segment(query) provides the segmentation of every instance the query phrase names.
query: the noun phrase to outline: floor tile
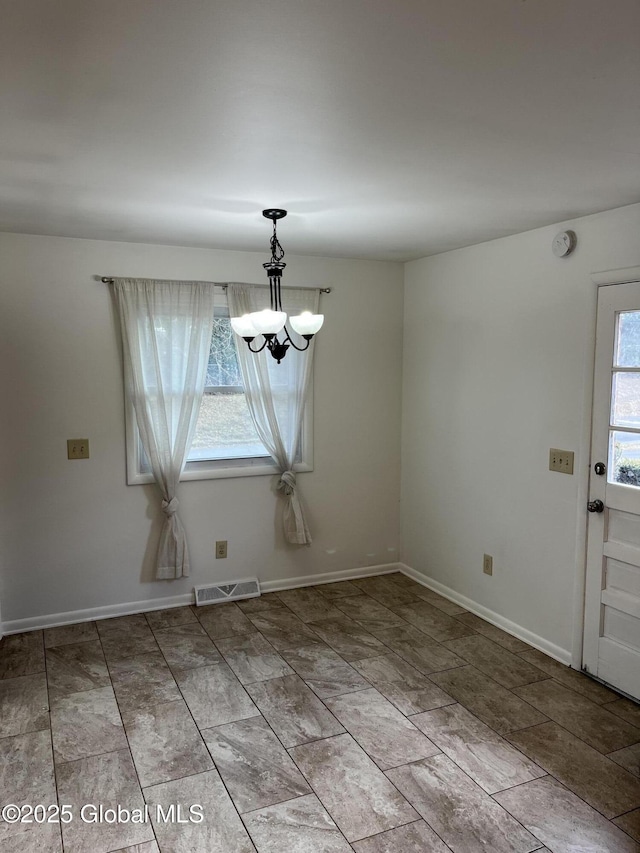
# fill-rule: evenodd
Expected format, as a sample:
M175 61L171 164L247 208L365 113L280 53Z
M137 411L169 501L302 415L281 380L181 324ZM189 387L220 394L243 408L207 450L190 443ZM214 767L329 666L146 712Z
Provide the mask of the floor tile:
M304 778L264 718L255 717L202 731L202 735L218 770L239 812L248 812L311 793L310 789Z
M256 853L246 831L217 772L212 770L204 773L146 788L144 792L160 848L165 853ZM170 806L181 806L182 815L188 820L190 809L194 804L202 806L203 819L199 822L178 823L174 820L165 822L158 819L157 806L162 806L166 814Z
M325 704L370 757L383 770L437 754L440 750L426 737L393 705L376 690L373 688L328 699Z
M360 674L347 663L332 649L320 647L309 647L296 650L290 650L283 652L284 658L296 672L320 698L330 697L357 690L368 688L369 685Z
M555 853L575 853L580 850L595 853L637 853L640 849L637 844L609 821L554 779L546 777L495 795L495 800L501 804L522 824Z
M357 596L351 596L335 601L336 606L348 616L360 624L369 632L406 624L402 618L368 595L362 594Z
M303 587L289 590L279 591L277 594L281 601L303 622L332 617L341 614L336 609L332 602L319 593L314 587Z
M235 603L225 603L211 606L196 608L196 615L207 633L213 640L253 633L257 630L249 619Z
M396 607L417 600L414 593L394 583L389 575L379 576L359 579L352 581L363 593L367 594L388 608L393 609Z
M351 581L341 581L320 585L314 588L324 597L334 601L338 599L354 595L361 595L361 590Z
M47 729L10 737L0 738L0 790L2 794L2 804L56 804L56 791L50 732ZM3 835L1 821L0 823L0 839Z
M222 662L222 657L214 645L213 642L198 621L178 626L155 631L155 638L171 670L190 669Z
M100 640L58 646L46 649L47 676L50 698L57 698L69 694L102 687L109 685L110 681L106 663Z
M640 806L640 782L616 764L557 724L550 722L508 735L507 739L587 803L607 817L611 818Z
M449 847L460 853L474 853L484 851L495 853L528 853L538 848L541 844L446 756L438 755L413 764L387 771L387 776Z
M401 658L394 654L387 654L382 656L353 662L352 666L405 715L409 715L454 703L455 700L429 679Z
M565 686L579 693L597 704L608 702L615 698L617 694L590 678L551 658L547 655L534 649L519 654L522 659L528 661L549 676L560 682ZM640 717L637 723L640 727Z
M190 606L185 606L152 611L145 613L147 621L152 631L179 626L185 624L194 623L198 621Z
M283 609L264 611L250 616L251 622L279 652L291 648L296 649L305 646L316 645L323 646L323 642L314 631L300 620L287 608L283 604Z
M8 825L0 822L0 848L3 853L62 853L62 841L59 824L30 825L20 824Z
M474 614L467 612L455 616L459 621L511 652L516 653L531 650L530 646L518 638L497 627Z
M425 675L465 665L465 661L452 651L431 638L412 625L405 623L404 626L375 631L375 636L394 652Z
M383 654L387 651L386 647L378 640L370 634L360 625L345 615L341 614L338 618L324 619L308 623L321 639L343 658L348 661L352 661Z
M78 623L51 628L44 630L44 644L46 648L88 641L94 641L99 639L95 622L82 622Z
M607 709L628 722L640 728L640 705L626 698L622 698L607 704Z
M637 809L629 813L618 818L614 819L613 823L634 839L635 841L640 842L640 809Z
M411 603L400 606L393 607L394 612L432 638L440 642L475 634L472 628L468 627L453 617L446 614L424 600L416 600Z
M345 853L349 853L350 847L316 796L311 794L244 815L244 820L259 853Z
M258 711L245 690L227 664L223 663L212 666L177 672L176 677L182 694L199 728L208 728L258 715Z
M607 756L616 763L635 776L640 778L640 743L611 753Z
M276 651L272 645L259 633L241 636L218 640L216 644L219 650L240 681L245 684L257 681L261 681L293 674L293 670Z
M109 663L158 651L158 647L144 614L135 614L96 622L106 659Z
M184 700L179 700L123 713L123 719L134 762L142 787L149 786L213 769L213 764Z
M8 679L0 680L0 738L49 728L49 708L46 678L44 672Z
M42 631L36 631L6 636L0 642L0 679L18 677L45 671Z
M450 853L450 849L444 843L422 819L413 823L402 826L354 843L352 848L358 853Z
M349 734L345 734L293 748L291 754L325 807L348 841L355 841L418 819L418 815Z
M148 842L145 842L141 844L128 847L119 851L114 851L114 853L159 853L159 849L156 841L152 841Z
M160 651L124 659L110 665L111 678L121 712L134 710L179 699L180 695L174 679Z
M640 741L640 730L591 701L558 683L552 679L516 688L514 692L552 719L602 753L608 753Z
M127 742L114 692L111 686L71 694L52 700L51 707L51 724L55 759L57 763L76 760L98 754L115 751L127 748Z
M247 685L248 692L285 747L290 747L338 734L343 733L344 729L326 707L297 675L285 677Z
M467 666L431 675L432 680L480 719L496 731L501 734L541 723L547 721L547 717L542 713L473 667Z
M266 610L277 609L283 609L285 606L278 597L277 593L266 593L259 596L243 600L236 601L237 606L247 615L262 612Z
M444 644L466 661L506 688L511 688L547 679L547 675L539 669L517 655L513 654L484 636L477 634L476 635L448 641Z
M396 579L396 583L399 583L414 592L416 596L428 602L438 609L442 610L446 614L454 616L468 612L463 607L419 583L413 581L407 577L406 580Z
M545 772L485 724L460 705L456 704L414 716L412 720L419 729L485 791L490 794L544 776Z
M109 823L85 822L80 818L81 808L86 804L103 805L108 808L119 805L130 810L144 808L144 802L130 753L128 749L57 765L57 779L59 802L71 805L74 819L62 827L65 853L104 853L153 840L153 831L150 824L129 822Z

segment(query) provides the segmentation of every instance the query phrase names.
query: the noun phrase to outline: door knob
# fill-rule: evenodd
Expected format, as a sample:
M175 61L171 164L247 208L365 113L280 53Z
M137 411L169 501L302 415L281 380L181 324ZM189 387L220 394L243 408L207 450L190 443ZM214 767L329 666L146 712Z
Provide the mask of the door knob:
M602 513L604 510L604 504L602 500L596 499L597 500L589 501L587 507L589 512L594 513Z
M606 470L606 468L605 464L601 462L597 462L594 466L594 470L596 474L597 475L601 476L605 474Z

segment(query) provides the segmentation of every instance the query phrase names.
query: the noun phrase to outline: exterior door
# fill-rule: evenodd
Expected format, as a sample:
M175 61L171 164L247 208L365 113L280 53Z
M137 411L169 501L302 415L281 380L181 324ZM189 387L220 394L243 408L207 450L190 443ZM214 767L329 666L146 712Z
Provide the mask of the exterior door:
M591 674L635 698L640 699L640 282L600 287L598 297L589 504L583 667Z

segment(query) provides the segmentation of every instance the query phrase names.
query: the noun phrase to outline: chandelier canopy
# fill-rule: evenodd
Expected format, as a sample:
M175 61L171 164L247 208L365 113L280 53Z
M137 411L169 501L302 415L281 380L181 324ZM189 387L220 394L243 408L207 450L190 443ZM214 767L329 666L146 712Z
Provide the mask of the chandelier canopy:
M285 253L277 237L276 222L287 215L287 211L282 209L264 209L262 215L273 222L273 232L270 241L271 259L262 265L267 272L270 290L270 308L237 317L230 320L234 332L246 342L251 352L258 353L267 348L279 365L290 346L299 351L305 351L309 346L311 340L321 327L324 321L324 315L304 311L299 315L288 318L291 328L306 341L305 346L298 346L293 340L287 327L287 315L282 306L281 287L282 272L286 266L283 260ZM252 347L252 343L258 335L263 335L264 341L257 349Z

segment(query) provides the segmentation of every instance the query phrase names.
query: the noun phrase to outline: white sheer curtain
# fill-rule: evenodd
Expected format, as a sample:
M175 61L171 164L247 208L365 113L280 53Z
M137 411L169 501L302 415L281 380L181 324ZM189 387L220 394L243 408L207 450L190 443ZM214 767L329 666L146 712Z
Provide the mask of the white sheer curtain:
M177 486L184 467L196 424L205 382L214 313L214 286L200 282L179 282L129 279L117 279L114 284L122 331L126 391L134 408L141 441L162 496L161 506L165 516L158 545L156 579L169 579L189 575L189 558L185 532L178 515Z
M310 544L312 540L303 509L293 468L298 451L305 404L311 375L314 341L305 352L298 352L291 347L279 366L266 349L257 355L250 352L244 342L238 338L237 344L239 362L243 378L247 403L261 441L276 463L280 472L278 487L285 499L283 518L286 541L295 544ZM235 284L230 284L227 291L230 316L240 316L269 306L269 289ZM318 314L319 289L286 288L283 297L285 310L292 316L306 309ZM304 345L304 340L292 332L298 346ZM259 336L254 345L263 340Z

